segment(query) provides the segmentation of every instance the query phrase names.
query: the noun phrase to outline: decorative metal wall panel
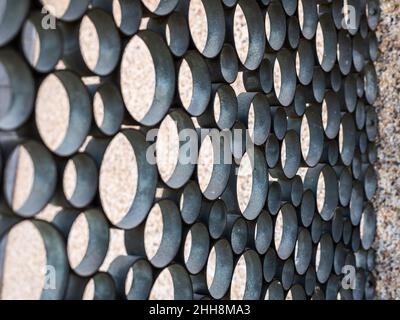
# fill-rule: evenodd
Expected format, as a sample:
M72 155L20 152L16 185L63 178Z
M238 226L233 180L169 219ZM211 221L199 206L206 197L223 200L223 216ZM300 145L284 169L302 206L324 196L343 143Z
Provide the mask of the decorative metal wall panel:
M372 202L377 183L374 167L376 152L377 116L373 105L377 95L377 77L373 63L377 57L377 41L374 33L379 15L378 0L119 0L19 1L0 0L0 162L2 186L0 221L1 259L4 263L8 234L21 223L31 222L41 235L46 252L46 265L54 267L54 287L43 285L41 299L81 299L91 282L95 299L148 299L157 290L170 290L174 299L371 299L374 295L374 252L371 246L375 235L376 217ZM111 228L123 230L126 253L115 258L107 270L100 270L109 249ZM79 220L86 222L88 239L82 257L76 263L71 242L79 235L75 229ZM49 204L60 207L53 220L46 221L36 216ZM181 131L192 137L189 161L181 161L188 155L187 140L180 137ZM168 272L174 287L163 288L160 278ZM31 176L22 174L21 159L29 162ZM68 111L62 118L57 112L66 105ZM72 187L67 181L71 173L74 177Z

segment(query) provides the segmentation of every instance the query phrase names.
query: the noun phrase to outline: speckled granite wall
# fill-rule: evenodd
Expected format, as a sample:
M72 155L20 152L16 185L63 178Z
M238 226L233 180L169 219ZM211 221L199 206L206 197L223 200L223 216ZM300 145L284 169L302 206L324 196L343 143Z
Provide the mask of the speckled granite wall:
M399 145L400 141L400 12L400 2L396 0L381 0L381 20L377 32L377 36L380 43L380 52L376 67L379 79L379 88L380 94L375 106L379 118L378 157L377 170L379 177L379 185L375 202L378 220L375 247L377 251L376 269L377 285L377 299L400 299L400 174L400 149Z

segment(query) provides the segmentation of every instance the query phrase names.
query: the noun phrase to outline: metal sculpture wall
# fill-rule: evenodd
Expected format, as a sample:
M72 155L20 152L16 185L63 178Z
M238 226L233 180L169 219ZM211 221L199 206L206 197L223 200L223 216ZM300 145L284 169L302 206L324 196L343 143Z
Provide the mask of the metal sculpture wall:
M69 0L60 8L56 1L0 0L0 130L2 197L0 232L4 247L9 231L27 219L39 230L45 244L47 264L55 267L57 288L43 288L42 299L80 299L89 280L94 280L94 299L147 299L160 274L169 271L176 299L236 298L253 299L371 299L374 294L374 252L371 248L375 233L376 217L371 201L377 185L375 170L377 118L373 105L377 94L377 78L373 63L377 57L377 40L374 33L379 17L378 0L161 0ZM172 169L162 170L164 135L157 135L154 164L148 159L149 141L145 138L153 128L178 132L187 129L197 132L202 128L212 128L221 132L243 131L251 143L242 151L232 138L229 150L220 152L232 162L216 163L217 153L208 136L202 139L196 163L183 163L174 159ZM122 191L131 188L120 184L110 167L133 169L118 161L129 152L137 176L133 182L134 196L128 205L118 211L111 205L120 202L101 187L110 184ZM78 264L71 265L69 247L76 219L84 219L88 225L89 239L84 256ZM109 246L110 227L124 229L127 255L116 257L107 272L99 272ZM69 103L69 113L60 125L66 133L55 142L46 126L61 97L54 91L56 86ZM15 202L19 158L28 156L33 167L32 182L22 201ZM158 213L162 221L158 246L151 254L146 243L146 225ZM49 202L64 207L50 223L34 218ZM245 266L245 284L240 297L231 294L241 264ZM71 190L65 187L64 179L69 166L75 167L76 182ZM184 143L177 138L167 148L175 148L179 155L184 153ZM238 75L246 88L238 93L233 87ZM94 35L83 36L85 26L91 25ZM129 272L135 285L125 289ZM98 76L98 84L89 84L86 79ZM102 116L92 116L100 103ZM95 53L94 59L89 53L91 45Z

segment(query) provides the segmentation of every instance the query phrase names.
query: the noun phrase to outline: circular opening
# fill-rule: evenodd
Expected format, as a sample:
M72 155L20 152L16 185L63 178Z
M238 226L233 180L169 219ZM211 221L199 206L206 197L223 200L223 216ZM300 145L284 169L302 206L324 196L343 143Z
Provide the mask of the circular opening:
M295 246L296 241L297 237L297 218L295 210L290 204L285 204L280 210L278 214L275 222L274 233L274 238L275 248L277 248L277 253L280 258L284 260L288 258L291 254Z
M292 54L289 50L284 48L277 53L276 59L274 65L274 81L275 93L278 99L280 104L284 106L289 106L292 102L294 98L296 89L296 84L297 80L296 73L295 61ZM283 69L286 72L282 72Z
M347 253L346 247L341 242L336 245L334 256L334 272L338 275L342 274L342 269L345 264L346 257Z
M233 300L243 300L246 292L247 272L247 266L246 262L245 257L244 255L241 255L234 269L232 277L232 284L230 290L230 298Z
M343 235L342 237L344 244L348 245L351 239L352 229L352 224L350 220L348 219L347 218L344 222L343 229Z
M287 40L288 38L289 45L292 49L296 49L298 47L300 39L300 30L298 21L297 17L293 16L292 16L288 18L287 35Z
M320 104L323 100L325 95L326 85L325 74L324 72L321 68L318 67L314 68L313 79L312 83L313 95L315 99Z
M345 166L350 166L354 155L355 147L355 127L354 120L352 114L346 113L342 118L339 131L339 150L342 161Z
M118 134L110 143L107 148L103 158L100 170L99 185L99 193L102 206L107 216L111 223L122 228L130 229L140 224L145 218L152 205L154 195L156 190L157 174L156 168L147 161L146 156L147 144L143 135L137 131L133 130L127 130Z
M96 274L93 278L91 278L88 282L85 287L82 296L82 300L113 300L116 298L115 293L115 285L113 279L106 273L101 273Z
M305 39L300 39L300 40L296 54L296 70L297 76L301 84L306 85L310 84L312 80L313 76L314 66L314 57L313 48L311 42Z
M314 243L318 243L321 237L322 233L322 220L320 217L320 215L314 215L314 218L311 225L311 234L312 240Z
M320 22L319 21L317 25L316 36L316 46L318 62L321 64L322 61L324 56L324 36Z
M335 213L332 219L332 237L334 242L337 243L339 242L342 236L343 228L343 213L341 208L340 207L335 210Z
M277 263L277 259L275 251L273 248L269 248L266 253L264 257L263 266L263 273L265 281L270 282L272 281L276 273Z
M179 12L174 11L168 18L167 22L165 26L165 37L168 45L171 51L175 56L179 57L183 56L186 52L189 46L190 38L190 34L186 19L185 20L184 16ZM151 21L155 23L157 22Z
M270 183L268 192L267 203L268 210L270 214L275 215L277 214L281 205L281 188L279 183L275 181L271 183Z
M292 259L287 259L283 264L283 266L281 276L282 288L283 286L284 290L288 290L293 283L295 270L294 264Z
M215 239L217 239L221 237L226 227L227 221L227 210L225 205L223 201L221 200L217 200L212 206L209 215L209 228L210 236Z
M262 254L266 253L270 245L272 240L273 230L273 223L271 217L267 212L263 210L260 214L257 220L254 233L255 247L258 253Z
M238 175L237 184L238 189L242 191L237 193L237 195L240 211L244 212L248 206L251 199L252 190L253 184L253 180L252 167L255 165L251 163L251 158L247 152L242 158L240 164Z
M255 300L259 299L261 293L262 285L262 269L260 260L258 254L252 250L248 250L240 257L235 267L232 278L232 283L235 284L231 287L230 298L234 300Z
M60 233L51 225L46 222L37 220L26 220L14 226L7 234L0 245L4 249L2 294L2 299L28 299L57 300L62 299L67 285L68 272L69 268L65 250L65 242ZM4 242L6 238L8 242Z
M266 142L265 147L265 156L267 164L269 168L274 168L278 163L280 156L280 147L279 142L274 134L270 134Z
M376 215L371 205L368 205L364 210L360 222L360 231L361 243L364 249L366 250L370 249L371 246L375 236L377 222Z
M336 208L338 200L338 186L336 174L331 167L326 165L327 166L320 167L316 182L316 193L317 209L321 216L325 221L329 221L332 217ZM318 173L318 169L315 169L314 174L312 173L314 170L309 168L310 172L310 177ZM308 180L307 177L306 175L306 180Z
M107 272L112 276L119 299L139 300L148 299L153 281L153 272L150 263L139 256L120 255L113 260Z
M96 164L92 158L85 154L79 154L68 160L68 161L65 167L63 175L63 189L66 199L75 207L82 208L88 205L93 199L97 191L98 183L98 173Z
M94 95L93 100L93 113L95 122L100 131L107 136L111 136L117 133L121 126L123 120L124 112L124 107L123 103L122 98L119 91L116 86L109 82L110 83L106 83L99 88Z
M359 181L355 180L354 179L349 206L350 210L350 215L351 221L354 226L358 225L360 221L363 207L364 197L363 187L361 183Z
M217 126L222 130L226 129L230 129L233 125L235 121L238 107L238 103L237 98L234 91L231 86L227 85L221 85L217 90L216 94L215 94L213 106L214 116Z
M233 32L235 45L238 56L242 64L249 70L255 70L260 64L263 58L266 38L265 39L264 23L261 11L257 3L243 0L239 0L234 12L233 27Z
M273 71L273 74L274 88L276 96L279 97L280 95L282 83L282 77L280 64L278 60L275 60Z
M230 150L226 150L226 147L228 140L226 136L224 136L224 132L214 131L205 137L201 145L198 157L197 172L198 181L201 191L206 198L210 200L215 200L222 194L226 187L229 178L231 161L231 154Z
M307 190L303 193L300 210L302 223L304 227L309 227L311 224L314 217L314 215L316 207L316 203L314 195L312 191L311 190Z
M9 232L5 244L3 266L1 299L40 299L45 282L46 254L45 244L40 232L31 221L23 221L12 228Z
M142 9L140 0L113 0L112 5L112 10L114 21L118 28L126 35L130 36L134 34L138 31L142 17Z
M282 48L285 40L286 34L286 16L281 4L277 2L274 2L269 5L265 14L265 31L267 40L270 46L273 50L277 51Z
M279 140L283 140L287 131L287 116L285 111L284 108L278 107L274 109L276 110L271 110L273 113L273 123L272 121L273 126L273 130L275 134L275 137Z
M328 279L332 268L333 262L334 251L333 244L330 234L323 234L317 247L315 261L315 267L317 275L318 281L321 283L325 283Z
M89 95L86 88L79 78L71 72L67 71L58 71L47 76L40 86L38 92L36 100L35 117L39 133L46 146L57 155L64 156L70 155L77 151L84 141L89 131L91 124L91 109Z
M187 159L187 143L186 139L183 139L183 135L189 130L193 131L194 127L190 117L185 113L181 111L173 111L162 120L157 136L156 150L157 158L156 157L158 170L163 181L170 187L176 189L182 187L190 178L194 169L194 165L190 159ZM190 154L189 158L193 158Z
M291 203L296 207L298 207L300 205L302 198L302 197L304 190L302 179L300 176L296 175L291 181Z
M301 161L300 156L301 151L299 138L297 134L294 130L289 130L286 134L284 139L282 143L281 152L281 158L282 168L285 175L288 179L293 178L296 174L299 167Z
M21 37L22 47L25 57L33 68L34 68L40 72L48 72L53 69L59 60L62 54L62 41L60 33L55 29L43 29L41 24L43 16L38 12L33 12L23 26Z
M195 274L199 273L203 268L207 261L209 250L209 237L208 232L206 226L201 223L195 223L190 229L187 234L185 239L184 252L184 258L186 267L190 273Z
M187 111L190 114L194 116L200 116L206 109L210 100L211 92L211 81L209 71L207 65L201 55L195 51L189 51L180 62L178 74L178 91L180 100L183 106Z
M302 0L298 0L297 12L299 20L300 28L304 37L309 40L313 38L316 32L317 25L318 19L317 6L314 1Z
M240 163L237 179L237 198L241 212L246 219L253 220L258 216L264 205L267 198L268 188L268 178L265 158L259 149L253 148L255 149L248 150L243 157Z
M343 168L343 169L340 174L339 181L339 199L342 206L346 206L349 204L351 195L352 185L352 175L349 168Z
M352 41L351 37L348 32L344 30L340 30L338 34L337 55L340 71L341 71L343 75L347 75L351 71L352 61L353 56L352 53Z
M301 132L300 140L301 138L301 149L302 155L304 159L307 159L310 149L310 140L311 140L309 124L308 121L307 116L304 116L301 121L300 134Z
M312 265L310 265L305 275L305 283L304 288L307 295L309 296L313 295L314 292L316 288L317 279L316 278L316 274L314 269Z
M377 187L377 176L374 167L371 165L369 165L365 172L364 177L364 188L365 194L367 199L370 200L372 199L376 191Z
M207 286L210 293L212 297L216 299L220 299L224 296L228 289L232 278L233 268L233 256L232 251L230 245L228 241L223 239L216 242L212 248L208 257L206 272L207 276Z
M79 45L82 56L88 68L95 73L99 75L106 75L112 72L118 64L121 47L120 39L112 17L107 13L99 9L93 9L84 16L81 22L79 32Z
M341 116L339 99L337 94L329 90L326 94L324 99L322 103L322 122L324 131L326 136L330 139L334 139L338 134L340 127L340 118Z
M345 78L344 87L345 102L347 110L350 112L354 112L354 111L356 107L357 99L357 84L355 76L351 75L350 75Z
M232 227L231 234L231 241L232 249L235 254L240 254L244 251L247 244L248 236L248 230L246 220L245 220L241 218L237 218Z
M222 48L222 49L219 60L222 75L225 81L229 83L233 83L236 79L238 74L238 58L235 49L229 44L224 44Z
M195 0L190 2L188 15L189 27L194 44L201 53L208 58L213 58L220 53L225 37L225 23L223 7L220 1L206 0Z
M368 50L367 46L368 44L366 40L361 37L362 36L358 34L353 37L352 46L352 56L353 64L357 72L361 72L363 70L365 63L366 55L366 51Z
M247 124L249 135L254 144L259 145L264 144L269 134L271 122L268 105L269 106L266 96L262 94L243 93L238 96L239 114L239 118L243 123Z
M297 273L301 275L305 274L309 266L312 256L312 242L310 233L307 229L301 228L299 232L295 248L295 255L294 260Z
M96 209L92 209L80 214L74 222L68 235L67 251L71 268L79 275L84 276L89 276L95 273L101 265L107 253L109 241L109 231L107 222L102 213Z
M208 186L211 182L212 177L213 173L213 166L214 160L212 139L208 135L204 140L200 148L198 160L197 170L198 174L198 180L201 192L204 193L207 189Z
M168 265L173 260L177 253L181 242L182 226L178 208L176 206L171 200L163 200L155 204L149 213L145 224L144 233L144 243L146 254L151 264L158 268L162 268Z
M168 267L162 270L155 281L151 290L150 296L150 300L189 300L193 299L193 293L192 284L190 278L185 269L181 266L177 264L173 264Z
M368 41L369 51L369 55L372 61L376 61L378 57L379 47L378 41L376 35L376 34L371 32L371 33L368 34Z
M376 71L373 63L369 62L365 67L363 71L364 73L365 96L370 105L373 105L376 99L378 92L378 83Z
M319 21L317 25L316 36L316 40L317 56L319 63L324 71L327 72L331 71L336 61L337 45L337 36L336 29L330 14L326 13L319 17Z
M137 192L138 182L138 166L134 150L131 145L128 138L123 134L118 134L109 145L103 159L100 174L100 196L102 200L102 206L111 222L115 224L122 220L129 210ZM126 192L119 192L123 190Z
M23 217L32 217L46 206L54 193L57 181L57 172L56 165L51 155L45 147L34 141L28 141L14 148L8 159L4 169L4 195L7 202L14 212Z
M356 89L358 98L362 98L364 95L364 78L362 76L358 75L356 77ZM359 99L358 102L360 101Z
M202 199L201 192L197 183L193 181L189 181L184 188L179 201L179 206L182 218L185 223L189 224L193 224L197 219L200 213Z
M0 95L2 102L1 101L0 120L0 130L13 130L22 125L27 120L31 113L33 107L34 93L34 82L30 71L27 65L17 53L11 50L5 49L0 51Z
M122 95L126 106L131 116L141 124L149 126L156 124L164 117L172 102L175 90L175 69L171 55L168 48L162 39L161 36L152 31L144 30L136 34L128 43L123 53L120 71L121 87Z

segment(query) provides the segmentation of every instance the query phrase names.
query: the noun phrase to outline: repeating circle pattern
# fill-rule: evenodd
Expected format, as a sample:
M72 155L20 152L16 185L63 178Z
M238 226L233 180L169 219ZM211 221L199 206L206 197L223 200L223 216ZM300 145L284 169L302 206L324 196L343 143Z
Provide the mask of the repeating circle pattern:
M0 202L0 245L14 246L6 237L28 222L36 229L46 252L46 264L53 267L60 285L52 292L43 285L39 299L295 299L372 299L374 294L374 252L372 248L377 220L372 201L378 183L373 163L376 159L377 115L374 104L379 90L374 62L377 58L376 26L379 18L378 1L254 0L73 0L9 1L0 1L0 177L2 195ZM125 254L119 255L104 267L115 230L124 234ZM340 284L348 267L356 270L355 289L343 289ZM47 222L40 218L41 211L49 205L59 207L56 216ZM355 26L345 24L349 4L355 9Z

